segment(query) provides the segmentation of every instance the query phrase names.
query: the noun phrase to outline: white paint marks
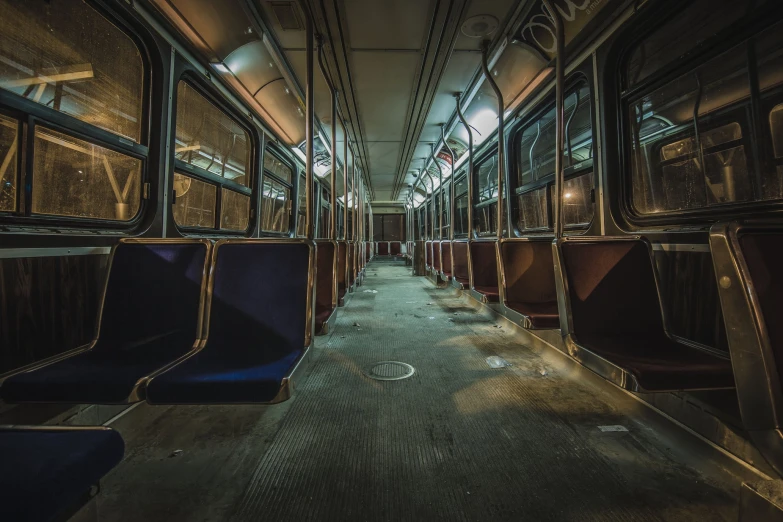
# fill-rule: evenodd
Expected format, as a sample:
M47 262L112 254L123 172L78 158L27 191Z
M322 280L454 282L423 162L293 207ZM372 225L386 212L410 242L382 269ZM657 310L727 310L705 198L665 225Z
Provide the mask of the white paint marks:
M602 432L626 432L630 431L624 426L620 425L606 425L602 426L598 426L599 430Z

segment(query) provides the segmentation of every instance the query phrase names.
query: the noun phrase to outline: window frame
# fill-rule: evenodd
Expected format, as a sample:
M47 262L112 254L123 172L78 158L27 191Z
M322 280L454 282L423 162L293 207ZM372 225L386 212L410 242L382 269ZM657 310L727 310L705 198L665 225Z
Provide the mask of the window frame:
M509 135L510 146L509 171L507 178L510 186L507 192L510 196L511 224L515 237L524 237L554 234L554 209L552 202L555 180L555 173L551 174L522 185L518 184L521 166L518 160L520 155L521 136L527 129L555 107L555 93L553 88L533 109L527 112L528 116L516 124ZM591 157L562 169L564 182L592 172L592 184L590 199L593 206L593 214L590 222L578 224L564 224L564 230L570 232L589 233L600 210L597 204L596 192L598 181L596 140L600 129L596 128L595 86L591 78L592 65L590 59L586 59L582 64L578 65L572 73L565 78L564 100L584 86L588 88L590 103L590 118L592 138L591 145ZM518 225L519 207L519 196L545 188L546 214L549 226L520 230ZM568 136L565 135L564 150L567 146Z
M282 185L289 190L290 198L287 204L289 205L288 222L288 226L286 231L282 232L271 231L263 229L259 222L259 235L266 237L295 237L298 214L298 209L295 208L298 203L298 184L301 170L296 162L292 160L277 146L268 141L264 150L264 158L267 154L271 154L280 162L292 169L292 179L290 183L284 180L265 168L262 160L260 168L261 172L259 179L258 186L261 192L258 196L259 214L263 210L264 198L262 188L267 176L274 181Z
M167 192L170 196L166 210L169 222L182 236L244 236L248 237L254 234L256 226L256 217L258 210L258 193L261 179L258 166L262 141L256 128L248 117L241 113L233 104L218 93L216 88L192 64L179 57L174 66L175 73L171 88L171 122L169 162L170 166ZM178 93L180 82L184 82L198 94L202 96L217 109L230 118L248 134L249 155L247 169L249 186L245 186L185 162L176 158L176 140ZM174 207L176 200L174 189L174 178L177 172L216 187L215 217L213 227L202 227L179 225L174 218ZM247 196L251 200L248 218L248 226L243 230L221 229L222 211L222 196L225 189Z
M749 179L755 183L762 178L765 163L775 165L771 147L771 130L764 118L769 114L763 110L771 102L770 110L777 103L783 102L783 88L776 89L766 95L758 91L757 65L754 46L750 45L759 34L782 20L774 1L741 20L738 24L730 25L690 49L632 87L628 89L627 65L635 49L656 31L666 26L682 9L682 3L670 2L657 9L648 7L635 23L628 24L612 45L610 52L613 65L606 68L607 79L613 84L606 98L616 105L605 110L606 122L616 115L617 127L617 166L621 170L610 206L632 227L639 229L669 225L678 228L706 227L716 221L783 211L783 199L755 200L761 187L754 187L753 200L647 214L638 213L633 201L633 177L629 119L631 105L642 97L693 71L703 64L747 42L747 77L751 86L748 101L742 105L735 105L701 117L699 122L710 122L708 129L715 128L713 120L725 122L724 115L744 109L748 112L747 127L740 121L732 120L740 125L743 133L741 142L745 149ZM777 11L778 17L769 15Z
M14 232L23 231L102 233L132 235L148 220L149 213L157 211L153 196L156 192L149 166L158 163L159 151L151 115L153 103L153 77L162 74L160 65L151 52L155 44L146 27L124 6L110 6L101 0L83 0L84 5L95 12L128 38L136 47L142 62L142 77L141 114L139 142L133 141L65 113L23 97L4 89L0 89L0 113L7 117L18 121L18 130L16 211L0 211L0 227L9 226ZM36 126L46 128L141 161L139 209L132 219L125 221L47 214L32 214L32 207Z

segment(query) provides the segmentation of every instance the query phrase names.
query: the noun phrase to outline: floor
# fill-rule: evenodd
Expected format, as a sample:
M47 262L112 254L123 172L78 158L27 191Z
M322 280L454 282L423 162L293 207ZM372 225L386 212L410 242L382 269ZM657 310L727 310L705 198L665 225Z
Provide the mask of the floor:
M317 520L363 521L434 520L627 521L736 521L741 469L737 464L613 386L554 352L523 345L516 330L452 289L437 289L423 277L413 277L400 260L377 261L369 264L365 281L340 313L331 335L317 339L314 358L293 399L277 406L207 407L156 407L141 405L112 424L127 440L125 461L103 481L98 511L104 521L294 521ZM416 369L410 379L380 382L366 376L375 363L388 360L406 362ZM492 369L486 359L497 355L511 365Z

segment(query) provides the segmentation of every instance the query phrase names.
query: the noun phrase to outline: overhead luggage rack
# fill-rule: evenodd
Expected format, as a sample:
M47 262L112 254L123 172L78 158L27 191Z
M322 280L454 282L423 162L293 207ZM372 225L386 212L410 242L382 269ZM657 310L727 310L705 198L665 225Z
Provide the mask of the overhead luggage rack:
M85 347L56 360L47 362L7 378L0 389L0 395L6 402L79 403L121 404L143 400L145 384L153 376L199 348L202 337L202 316L211 243L205 239L172 239L150 240L123 239L113 250L95 340Z
M528 329L556 329L560 327L551 236L541 238L502 239L499 247L501 257L502 279L504 287L504 305L522 316L522 326Z
M556 268L562 275L564 302L560 317L566 321L561 326L569 353L582 364L617 385L633 391L646 392L732 388L734 384L731 360L697 346L674 339L669 334L660 300L656 273L650 244L641 237L570 237L556 241Z
M779 474L783 475L783 437L781 433L781 420L783 416L783 392L781 388L781 371L783 367L783 325L780 320L783 307L783 279L780 272L780 261L783 257L783 224L745 224L733 222L714 225L710 231L710 245L734 372L743 425L765 458Z
M147 401L152 404L236 404L281 402L290 397L295 373L301 367L312 341L312 301L314 297L314 283L310 275L315 263L315 245L310 240L228 240L220 240L214 247L205 316L205 339L202 349L151 380L147 388Z

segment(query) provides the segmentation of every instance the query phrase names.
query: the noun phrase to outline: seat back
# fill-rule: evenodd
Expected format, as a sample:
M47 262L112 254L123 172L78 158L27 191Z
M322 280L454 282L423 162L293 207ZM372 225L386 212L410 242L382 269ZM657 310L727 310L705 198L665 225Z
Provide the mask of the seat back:
M431 241L426 241L425 246L426 249L425 254L425 262L427 267L431 267L433 262L433 242Z
M384 241L381 241L377 243L377 255L380 256L387 256L389 253L389 247L388 242Z
M453 267L454 271L453 276L464 281L469 281L469 271L468 242L460 241L454 241L452 244Z
M347 281L349 285L353 284L355 278L356 272L356 243L351 243L347 245L347 255L348 277Z
M473 287L498 287L498 282L497 271L496 250L494 241L475 241L470 243L470 257L472 265L473 283Z
M400 255L401 253L401 243L397 241L393 241L389 243L390 250L389 253L394 256L396 255Z
M779 474L783 475L783 441L779 430L783 425L783 393L781 385L783 365L783 276L780 272L780 261L783 257L783 225L742 225L738 223L715 224L710 231L710 244L729 347L743 424L764 456Z
M451 241L442 241L441 244L442 271L445 275L450 276L452 275L452 266Z
M202 321L210 245L209 240L122 240L113 250L97 334L104 343L99 343L100 349L109 349L120 344L126 346L149 339L166 335L188 337L194 341L202 336Z
M632 334L663 333L664 327L655 272L649 242L639 238L620 239L614 238L594 238L588 239L561 240L558 244L561 255L561 267L567 282L567 297L570 308L571 323L569 332L577 335L581 333Z
M221 240L215 245L210 289L208 335L208 347L214 343L222 350L244 351L274 348L284 353L301 352L311 343L312 318L313 279L310 275L315 265L315 244L305 240L272 241L268 240Z
M366 245L366 257L368 260L372 257L374 244L373 242L367 242Z
M337 274L338 288L346 288L346 274L347 252L347 245L345 241L337 241L337 251L338 259Z
M335 281L334 277L336 245L335 241L327 240L319 240L315 242L317 247L316 254L317 267L316 284L316 316L320 311L327 310L332 310L336 302L335 293Z
M525 240L508 240L501 242L500 248L505 287L505 302L539 303L557 302L552 246L551 241Z
M433 267L435 271L439 272L441 268L441 262L440 245L441 241L433 241L432 246L432 254L433 252L432 259Z

